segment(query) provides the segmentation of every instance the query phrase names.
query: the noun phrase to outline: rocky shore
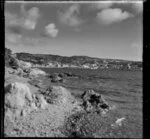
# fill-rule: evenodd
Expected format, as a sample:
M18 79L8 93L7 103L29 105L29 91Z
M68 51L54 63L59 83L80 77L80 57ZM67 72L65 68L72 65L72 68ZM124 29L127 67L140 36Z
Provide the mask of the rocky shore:
M67 88L61 87L63 86L53 85L47 86L43 84L42 78L49 80L53 83L62 82L66 79L70 77L76 77L70 73L65 73L63 74L57 73L50 75L41 70L37 68L32 68L31 65L14 57L10 55L5 68L5 102L4 106L5 110L4 125L4 136L7 137L97 137L101 137L109 128L114 127L115 131L125 119L121 119L117 122L112 118L111 114L106 114L114 111L114 107L107 103L102 95L98 92L91 90L84 91L80 99L76 99ZM38 85L34 82L38 80ZM112 135L107 134L108 137Z

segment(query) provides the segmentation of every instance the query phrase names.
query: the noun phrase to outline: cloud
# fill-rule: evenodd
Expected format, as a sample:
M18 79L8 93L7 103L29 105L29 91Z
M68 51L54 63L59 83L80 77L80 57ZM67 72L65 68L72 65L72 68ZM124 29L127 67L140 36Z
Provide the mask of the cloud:
M130 13L125 11L124 12L120 9L118 8L114 8L116 9L108 8L110 9L105 9L100 12L98 12L96 18L98 22L105 25L109 25L111 24L120 22L128 18L132 17L134 16Z
M52 37L56 37L59 31L56 27L54 23L52 23L48 24L45 28L45 33L50 36Z
M39 13L39 9L36 7L32 7L28 12L25 18L24 23L24 27L28 29L35 29L35 27L37 23L37 19L39 18L40 14Z
M134 2L136 3L132 3L132 6L134 10L136 13L140 13L143 12L143 2Z
M39 9L36 7L32 7L29 11L25 11L24 7L23 9L24 6L21 6L21 14L23 15L19 16L17 14L13 14L8 12L5 13L5 22L6 26L16 26L31 30L34 30L36 26L37 22L38 19L40 15L39 13Z
M76 27L83 23L83 20L78 17L79 13L80 13L79 4L74 4L70 6L66 11L62 12L58 12L59 19L62 23L67 25L70 26Z

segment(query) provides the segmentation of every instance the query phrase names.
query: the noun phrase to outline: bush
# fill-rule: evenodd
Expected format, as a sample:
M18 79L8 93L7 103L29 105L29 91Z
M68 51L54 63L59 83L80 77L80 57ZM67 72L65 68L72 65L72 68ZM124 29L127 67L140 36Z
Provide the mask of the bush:
M66 136L71 137L94 137L94 133L99 129L101 128L101 122L98 120L102 120L98 118L101 118L99 117L101 116L96 113L89 113L91 114L84 112L78 112L74 114L69 117L66 121L66 123L63 129L65 131L63 131Z

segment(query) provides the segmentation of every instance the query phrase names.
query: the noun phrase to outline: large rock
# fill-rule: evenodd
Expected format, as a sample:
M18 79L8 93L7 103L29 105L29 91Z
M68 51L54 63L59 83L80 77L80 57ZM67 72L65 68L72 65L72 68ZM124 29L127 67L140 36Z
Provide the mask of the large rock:
M62 82L63 80L63 78L59 75L61 74L55 73L51 75L50 74L51 82L57 83L58 82Z
M17 82L9 84L5 87L5 114L9 116L13 116L17 117L22 115L23 113L23 115L27 112L29 112L32 108L33 98L32 100L32 95L29 88L26 84Z
M55 104L65 104L69 102L72 102L73 100L73 98L71 94L68 90L63 87L59 86L52 86L48 88L47 89L42 91L41 93L43 94L44 98L48 103Z
M87 90L89 91L85 91L82 96L83 97L81 97L83 101L83 105L84 109L88 112L94 111L98 112L102 112L106 110L106 112L109 108L109 105L108 104L101 95L102 94L97 93L92 90Z

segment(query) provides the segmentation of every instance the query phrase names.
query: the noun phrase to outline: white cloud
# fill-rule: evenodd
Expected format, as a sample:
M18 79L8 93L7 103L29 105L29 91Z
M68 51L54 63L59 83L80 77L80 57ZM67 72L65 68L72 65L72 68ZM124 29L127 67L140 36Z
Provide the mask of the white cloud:
M79 13L80 13L79 4L74 4L70 6L66 11L62 12L58 12L59 18L61 22L69 26L77 27L79 25L83 23L83 20L78 17Z
M22 7L24 6L21 6L21 9L22 16L19 17L17 14L13 14L8 12L5 13L5 22L6 26L17 26L27 29L31 30L35 29L37 23L37 19L38 19L40 15L39 13L39 9L37 7L33 7L28 11L22 10L23 9Z
M56 37L59 31L56 27L54 23L52 23L48 24L45 28L45 33L50 36L52 37Z
M25 18L24 25L25 28L30 29L35 29L37 22L38 17L39 19L40 14L39 13L39 9L36 7L32 7L28 12L28 13Z
M99 23L106 25L111 25L109 24L120 22L128 18L132 17L134 16L130 13L125 11L124 12L120 9L119 8L115 8L115 9L110 8L108 9L103 9L101 12L97 13L97 14L96 18Z
M140 13L143 12L143 2L136 2L132 4L132 6L136 13Z

